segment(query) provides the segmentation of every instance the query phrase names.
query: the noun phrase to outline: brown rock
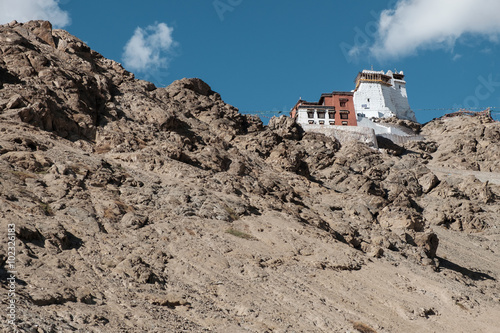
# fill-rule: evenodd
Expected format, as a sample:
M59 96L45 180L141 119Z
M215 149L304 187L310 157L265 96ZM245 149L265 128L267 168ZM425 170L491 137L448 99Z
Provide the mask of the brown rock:
M58 331L259 332L281 331L334 332L366 327L382 331L418 331L422 326L419 309L430 309L429 304L438 304L439 315L424 323L429 331L487 331L496 325L498 311L498 240L500 187L492 179L486 182L449 171L434 171L439 166L496 170L499 124L476 120L433 121L422 128L427 140L405 144L403 154L388 154L354 141L341 146L337 140L318 133L300 133L290 117L274 118L267 127L255 116L243 115L200 79L180 79L165 89L137 79L115 62L104 58L64 30L51 30L56 48L50 46L49 24L35 22L0 26L0 106L0 229L6 231L13 222L16 226L19 328L25 330ZM4 250L0 258L7 268L9 254ZM462 302L471 314L464 317ZM0 317L7 322L6 311Z
M25 106L26 106L24 101L20 94L16 94L11 97L6 105L6 108L9 109L14 109L21 108Z
M48 21L31 21L29 25L29 27L34 34L39 38L51 46L54 47L56 46L52 35L52 24Z
M426 233L421 233L417 235L415 239L415 243L419 246L423 248L426 254L430 259L435 258L437 250L439 244L439 240L436 234L432 232L424 232Z
M426 174L417 180L422 188L423 193L428 193L433 189L439 184L439 179L433 173L430 173Z
M270 130L274 132L279 136L285 139L291 139L293 140L300 139L302 134L301 129L295 122L292 118L284 116L278 117L272 117L269 122L268 127Z

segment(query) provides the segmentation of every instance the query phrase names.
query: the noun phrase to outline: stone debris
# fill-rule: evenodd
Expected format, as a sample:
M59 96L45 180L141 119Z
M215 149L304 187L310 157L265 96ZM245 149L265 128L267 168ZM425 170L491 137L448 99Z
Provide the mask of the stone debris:
M376 150L358 142L341 143L320 133L303 133L289 117L272 118L267 127L255 116L241 114L201 79L181 79L164 88L136 79L119 64L102 56L64 30L53 30L49 22L33 21L24 24L15 22L0 26L0 228L16 223L19 325L23 330L98 332L209 332L237 332L348 331L354 321L364 322L381 332L419 330L419 320L435 321L430 330L460 331L464 322L456 319L463 311L452 300L451 295L469 293L476 303L472 315L481 317L481 332L499 320L485 309L499 310L498 261L467 261L472 241L485 257L499 252L498 239L500 187L493 182L482 182L473 177L441 176L430 170L434 167L500 172L500 124L479 118L435 120L423 126L405 120L397 123L422 134L426 139ZM2 246L0 257L4 263L7 254ZM460 250L452 247L462 241Z

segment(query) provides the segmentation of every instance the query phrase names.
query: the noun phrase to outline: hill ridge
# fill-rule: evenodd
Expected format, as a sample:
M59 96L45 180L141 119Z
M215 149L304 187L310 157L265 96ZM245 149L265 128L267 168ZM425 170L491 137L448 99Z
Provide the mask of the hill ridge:
M350 330L363 324L379 332L436 330L452 332L466 328L492 332L498 325L499 292L498 235L500 186L472 178L443 177L432 171L433 167L500 172L500 125L485 118L457 118L433 121L420 128L425 140L399 146L384 140L377 151L357 141L344 144L319 133L304 133L290 117L273 117L265 127L257 116L242 115L199 78L177 80L164 89L136 78L117 63L107 59L64 30L54 30L45 20L0 25L0 228L16 224L18 283L17 287L18 325L23 330L101 332L165 331L216 332L325 332ZM1 248L0 261L5 262L8 254ZM8 275L4 266L0 275Z

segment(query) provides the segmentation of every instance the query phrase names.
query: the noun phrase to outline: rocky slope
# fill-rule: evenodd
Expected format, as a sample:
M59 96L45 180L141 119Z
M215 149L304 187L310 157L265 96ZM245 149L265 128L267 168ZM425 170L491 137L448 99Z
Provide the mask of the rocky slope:
M15 223L17 242L17 324L21 330L37 332L336 332L466 331L493 332L500 324L499 260L500 186L448 170L474 170L493 177L499 172L500 123L478 118L436 120L420 128L417 124L405 123L427 138L402 147L383 141L379 151L354 142L341 146L335 139L319 134L304 133L288 117L273 118L265 128L257 117L240 114L200 79L182 79L163 89L137 79L114 61L108 60L65 31L52 29L49 22L34 21L0 26L0 229L6 236L7 224ZM0 248L2 292L7 293L7 245ZM6 313L0 313L5 324Z

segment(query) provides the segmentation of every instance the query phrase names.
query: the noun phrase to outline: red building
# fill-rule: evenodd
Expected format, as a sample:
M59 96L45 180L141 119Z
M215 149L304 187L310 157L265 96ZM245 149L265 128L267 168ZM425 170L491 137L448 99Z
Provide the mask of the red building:
M353 98L353 92L345 92L333 91L335 92L322 94L318 102L317 103L304 101L301 98L292 109L290 113L291 117L296 119L296 122L302 125L346 126L357 126L356 114L355 112Z

